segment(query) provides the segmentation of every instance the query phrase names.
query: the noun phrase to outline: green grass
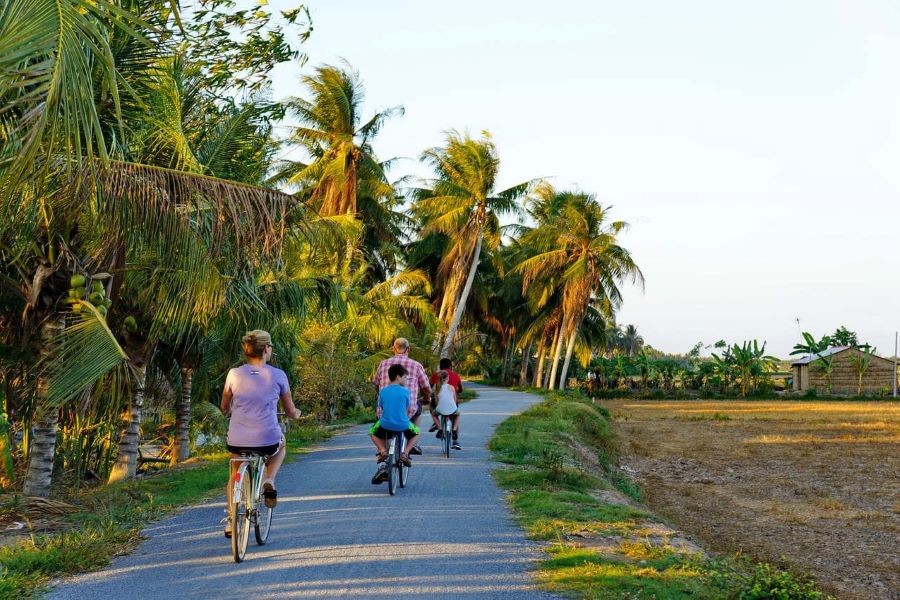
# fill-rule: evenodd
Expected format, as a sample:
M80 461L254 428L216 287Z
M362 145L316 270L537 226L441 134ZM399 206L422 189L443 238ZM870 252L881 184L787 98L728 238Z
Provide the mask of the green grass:
M532 538L556 542L546 548L550 557L538 566L537 581L549 591L576 598L619 599L642 598L661 600L682 598L756 600L816 600L824 598L809 581L781 569L743 559L713 560L677 552L665 544L645 542L648 523L660 521L652 513L630 504L601 502L593 493L616 489L631 500L640 501L639 486L618 470L618 445L608 412L581 395L544 392L544 400L523 413L506 420L497 429L489 444L496 460L507 465L494 472L498 484L509 493L509 503L520 524ZM614 552L602 553L576 541L592 535L603 540L621 540Z
M93 570L107 565L112 557L132 550L140 540L139 532L146 523L159 518L182 506L224 493L229 467L227 452L204 454L200 460L174 468L161 470L148 477L81 492L71 498L72 503L84 509L67 517L71 528L61 533L31 536L12 546L0 548L0 599L28 598L37 595L51 578ZM303 448L328 437L328 433L316 426L292 427L287 436L289 461Z

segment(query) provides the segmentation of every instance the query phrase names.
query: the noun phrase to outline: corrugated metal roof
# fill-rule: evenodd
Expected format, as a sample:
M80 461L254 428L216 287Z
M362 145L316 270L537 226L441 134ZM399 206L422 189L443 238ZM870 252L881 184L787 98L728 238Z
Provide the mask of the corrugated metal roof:
M793 362L792 365L799 365L808 364L822 357L826 357L846 350L850 348L850 346L839 346L835 347L832 347L819 353L812 355L808 355Z

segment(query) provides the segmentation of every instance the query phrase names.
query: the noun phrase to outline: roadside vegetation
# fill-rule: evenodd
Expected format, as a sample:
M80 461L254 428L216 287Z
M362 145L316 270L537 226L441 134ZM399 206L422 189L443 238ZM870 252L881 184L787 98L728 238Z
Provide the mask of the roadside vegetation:
M618 443L608 411L578 393L552 392L541 403L501 424L489 445L496 459L508 465L494 472L498 483L509 492L509 502L514 514L532 538L544 541L549 557L538 566L537 579L548 590L577 598L678 598L803 600L826 598L804 579L767 564L758 564L744 558L711 557L640 504L640 490L620 469Z

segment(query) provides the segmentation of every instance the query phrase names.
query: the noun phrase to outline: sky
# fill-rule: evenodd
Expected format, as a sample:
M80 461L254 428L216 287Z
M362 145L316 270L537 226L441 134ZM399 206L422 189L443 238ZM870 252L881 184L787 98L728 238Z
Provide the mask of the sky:
M645 0L636 2L425 1L328 0L308 2L315 30L303 49L310 58L306 66L282 65L275 72L275 98L305 94L299 78L315 66L345 59L359 71L366 87L366 114L401 104L406 114L386 124L374 146L379 158L405 157L398 170L426 177L428 172L416 159L423 149L441 144L446 129L491 133L501 160L500 187L544 176L559 188L577 188L592 193L632 227L621 239L645 274L646 288L627 287L617 322L635 324L647 343L665 352L686 353L696 342L766 340L768 352L785 358L804 330L819 336L845 324L885 355L894 355L894 331L900 327L900 252L900 3L884 0L761 0L749 2Z

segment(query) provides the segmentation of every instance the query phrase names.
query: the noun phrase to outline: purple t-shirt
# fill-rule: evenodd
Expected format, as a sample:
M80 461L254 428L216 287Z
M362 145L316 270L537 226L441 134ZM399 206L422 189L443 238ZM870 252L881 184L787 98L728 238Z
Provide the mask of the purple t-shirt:
M231 416L227 439L228 445L244 447L259 447L279 444L282 435L277 416L277 406L280 395L289 393L289 387L286 375L282 370L268 365L258 366L246 364L240 367L231 369L226 377L225 390L230 390L233 396L231 404Z

